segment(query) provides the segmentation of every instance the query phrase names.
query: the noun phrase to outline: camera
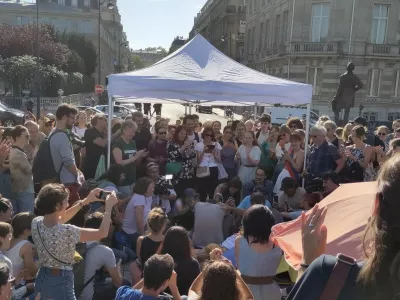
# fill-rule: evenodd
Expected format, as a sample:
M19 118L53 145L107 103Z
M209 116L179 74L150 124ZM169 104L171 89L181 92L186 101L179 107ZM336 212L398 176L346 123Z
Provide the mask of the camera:
M70 132L70 134L71 144L74 145L78 146L80 148L84 148L85 146L85 141L80 138L76 133L72 132Z
M171 187L167 184L165 182L161 182L161 183L155 185L154 192L152 193L156 196L162 195L169 196L171 195L171 192L169 190Z
M102 190L104 191L100 191L99 195L99 199L106 200L107 196L111 194L113 192L106 191Z

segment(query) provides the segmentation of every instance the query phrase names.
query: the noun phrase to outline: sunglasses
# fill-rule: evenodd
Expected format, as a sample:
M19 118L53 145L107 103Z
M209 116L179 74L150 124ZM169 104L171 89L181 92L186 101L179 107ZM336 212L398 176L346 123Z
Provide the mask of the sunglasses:
M162 135L166 135L168 133L166 132L159 132L158 134Z
M378 135L381 136L385 136L386 134L387 133L379 132Z

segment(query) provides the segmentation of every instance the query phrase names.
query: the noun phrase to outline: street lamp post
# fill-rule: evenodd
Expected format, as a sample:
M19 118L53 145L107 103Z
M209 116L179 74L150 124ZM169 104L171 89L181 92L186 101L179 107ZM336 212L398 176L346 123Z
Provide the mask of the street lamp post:
M98 84L102 83L101 82L101 6L106 2L104 1L99 0L99 4L98 21ZM114 8L114 4L110 1L112 0L108 0L107 8L110 10L113 10Z
M119 73L122 73L121 57L121 47L123 46L128 47L128 42L121 42L119 46L118 52L119 56L118 59L119 69Z
M40 116L40 60L39 62L40 56L40 37L39 28L40 30L39 21L39 0L36 0L36 44L37 42L36 49L36 95L37 99L36 101L37 111L36 109L37 116L37 120L39 120Z

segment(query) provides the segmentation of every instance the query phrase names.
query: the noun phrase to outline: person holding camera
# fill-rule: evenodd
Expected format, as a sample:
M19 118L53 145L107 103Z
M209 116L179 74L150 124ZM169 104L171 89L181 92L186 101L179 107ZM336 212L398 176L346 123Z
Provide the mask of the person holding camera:
M171 183L162 176L160 176L160 172L159 165L154 162L150 162L152 163L147 164L146 171L147 175L155 182L155 186L153 194L153 206L161 207L167 215L171 212L171 202L174 203L177 197L176 193Z
M215 142L215 137L212 128L207 128L201 133L203 141L196 144L195 149L197 153L197 162L198 168L197 172L198 182L198 188L200 195L200 200L205 203L207 197L213 200L214 192L218 184L218 163L221 163L220 150L221 152L222 148L220 144ZM205 176L199 174L199 169L204 170Z
M32 222L32 237L37 249L40 267L37 277L35 287L35 292L41 294L44 299L52 299L75 300L73 264L75 263L75 246L78 242L97 241L107 237L111 221L111 215L112 209L118 200L114 193L108 195L105 201L105 209L104 216L99 229L81 228L66 223L85 206L98 201L104 201L99 198L101 189L95 189L91 191L88 197L83 200L77 201L72 207L68 208L69 191L63 184L47 184L39 191L35 204L37 212L41 216L35 218Z

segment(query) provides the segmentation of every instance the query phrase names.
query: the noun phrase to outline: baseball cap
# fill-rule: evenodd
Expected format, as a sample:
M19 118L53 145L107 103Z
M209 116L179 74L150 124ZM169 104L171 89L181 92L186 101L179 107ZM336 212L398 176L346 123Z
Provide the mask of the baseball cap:
M350 121L350 123L356 123L361 125L365 127L369 126L368 125L368 121L364 118L360 116L356 117L353 121Z
M281 187L280 189L281 191L285 191L292 188L297 188L297 186L296 182L293 178L289 177L285 177L282 181L281 183Z

